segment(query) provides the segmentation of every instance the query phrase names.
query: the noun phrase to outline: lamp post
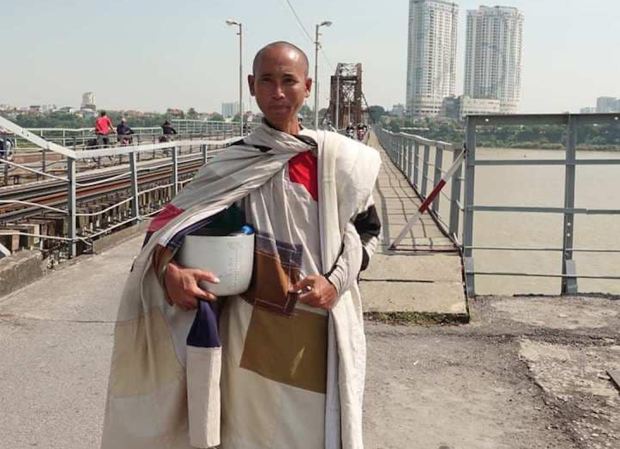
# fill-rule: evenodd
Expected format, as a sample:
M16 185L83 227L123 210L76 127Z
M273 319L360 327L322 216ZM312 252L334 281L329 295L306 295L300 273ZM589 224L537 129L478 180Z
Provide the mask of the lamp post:
M340 119L339 115L340 111L339 112L340 106L340 68L338 65L336 74L337 78L337 84L336 103L335 124L336 130L340 129L339 124L339 119Z
M319 85L318 80L318 54L320 46L319 38L320 34L318 29L323 26L329 26L333 25L331 21L324 21L316 25L315 53L315 69L314 86L315 90L314 94L315 100L315 112L314 110L315 116L314 124L316 129L318 130L318 117L319 113L318 108L318 89Z
M243 136L244 132L244 125L243 102L243 78L242 47L243 43L242 26L240 22L234 20L228 19L225 23L230 26L238 26L239 46L239 102L240 124L240 135Z

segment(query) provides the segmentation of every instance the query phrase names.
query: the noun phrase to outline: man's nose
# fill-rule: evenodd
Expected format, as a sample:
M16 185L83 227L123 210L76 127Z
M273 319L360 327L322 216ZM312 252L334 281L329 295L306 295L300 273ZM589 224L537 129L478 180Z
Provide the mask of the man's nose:
M281 99L285 97L283 89L283 86L279 83L275 83L273 87L272 97L275 99Z

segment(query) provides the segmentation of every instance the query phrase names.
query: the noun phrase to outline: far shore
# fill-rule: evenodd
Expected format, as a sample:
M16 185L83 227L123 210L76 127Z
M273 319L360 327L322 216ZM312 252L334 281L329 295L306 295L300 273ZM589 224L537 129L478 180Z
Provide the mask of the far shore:
M560 144L544 144L540 145L535 143L525 144L520 144L517 146L497 144L489 145L482 143L478 143L475 145L479 148L505 149L524 150L539 150L560 151L564 151L565 147ZM577 151L600 152L620 152L620 146L606 145L577 145Z

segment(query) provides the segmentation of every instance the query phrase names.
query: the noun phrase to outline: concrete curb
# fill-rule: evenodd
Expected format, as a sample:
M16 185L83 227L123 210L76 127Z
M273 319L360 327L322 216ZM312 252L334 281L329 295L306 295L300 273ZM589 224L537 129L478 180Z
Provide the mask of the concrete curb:
M29 284L42 277L47 273L47 261L43 260L42 254L38 251L24 250L17 253L11 256L0 259L0 298L28 285Z
M40 279L53 270L47 269L47 260L43 259L41 252L34 250L25 250L14 253L16 254L0 259L0 300L4 297ZM149 220L111 234L93 242L93 250L95 254L111 248L145 232L148 227L150 220ZM92 257L92 255L86 254L68 262L74 263L84 257Z

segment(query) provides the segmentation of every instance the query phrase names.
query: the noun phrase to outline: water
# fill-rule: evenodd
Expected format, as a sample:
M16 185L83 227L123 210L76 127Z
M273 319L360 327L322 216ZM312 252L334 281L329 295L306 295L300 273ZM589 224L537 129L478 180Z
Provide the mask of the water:
M475 198L478 205L564 207L564 167L537 166L507 167L480 167L476 168ZM474 246L531 247L562 248L562 214L487 212L476 212L474 219ZM592 209L620 209L620 165L612 166L576 166L576 207ZM479 271L501 271L555 274L561 273L561 252L520 252L475 250L474 255L475 268ZM601 249L620 249L620 216L576 215L574 248ZM476 294L518 294L525 293L560 294L561 278L476 276ZM578 274L620 276L620 253L574 253ZM477 152L477 159L561 159L565 157L563 151L553 151L479 148ZM579 279L579 292L603 292L620 294L620 280L595 280ZM578 159L620 159L620 152L587 152L578 152ZM448 202L442 197L441 214L448 218ZM446 192L450 192L448 184Z

